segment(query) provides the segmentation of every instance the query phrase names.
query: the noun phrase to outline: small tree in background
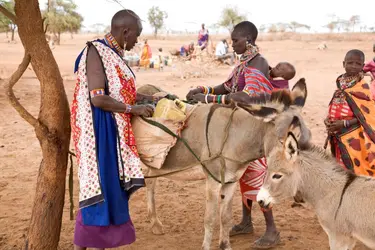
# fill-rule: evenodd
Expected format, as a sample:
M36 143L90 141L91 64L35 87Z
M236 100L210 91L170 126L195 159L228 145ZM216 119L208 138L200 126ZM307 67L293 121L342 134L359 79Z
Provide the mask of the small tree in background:
M323 27L328 28L331 33L334 32L335 29L337 28L338 24L336 21L332 21Z
M247 19L246 15L240 14L237 8L238 7L227 7L222 10L222 12L221 19L218 24L220 26L224 28L228 29L229 32L233 32L232 31L235 25Z
M55 37L57 45L61 44L60 43L61 37L61 33L68 32L72 34L78 32L82 26L83 18L77 11L76 13L77 5L71 0L50 0L48 4L48 8L44 13L44 17L46 18L46 22L49 32L53 33Z
M268 32L271 33L277 33L278 32L278 28L276 24L271 24L268 29Z
M158 31L159 30L163 27L164 23L164 20L169 17L168 16L167 12L163 11L162 11L158 8L160 7L154 6L149 10L148 15L148 20L151 26L153 27L154 31L154 36L157 37Z
M352 32L354 32L355 28L360 22L360 16L358 15L354 15L350 17L348 21L348 22L352 28Z
M295 21L292 21L289 25L289 27L294 33L298 31L298 29L303 29L310 30L311 27L308 25L299 23Z

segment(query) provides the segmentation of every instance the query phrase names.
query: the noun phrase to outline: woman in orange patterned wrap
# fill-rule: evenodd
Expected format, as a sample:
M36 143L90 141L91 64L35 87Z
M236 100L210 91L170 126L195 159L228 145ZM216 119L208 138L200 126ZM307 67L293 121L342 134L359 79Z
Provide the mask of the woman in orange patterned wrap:
M346 55L343 64L346 73L339 76L336 81L337 88L329 105L328 117L324 120L327 128L332 153L345 169L347 169L359 175L374 176L375 168L375 104L371 97L370 88L364 79L362 70L364 65L365 57L363 52L359 50L350 50Z

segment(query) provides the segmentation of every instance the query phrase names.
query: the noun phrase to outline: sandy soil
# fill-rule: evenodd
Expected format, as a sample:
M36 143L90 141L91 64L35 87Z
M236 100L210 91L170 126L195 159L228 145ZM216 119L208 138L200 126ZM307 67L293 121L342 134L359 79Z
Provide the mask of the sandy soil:
M38 170L41 159L39 144L31 127L10 107L1 89L0 94L0 132L0 243L0 250L21 249L28 226ZM150 226L147 220L145 189L138 191L132 199L130 205L131 213L137 232L137 241L133 245L119 249L199 249L203 240L204 194L204 181L195 181L189 182L160 179L156 190L157 210L165 228L165 234L160 236L154 235L150 232ZM323 121L334 86L334 80L342 70L342 60L346 51L353 48L358 48L364 50L368 59L373 56L371 50L372 44L364 42L328 42L329 50L321 51L316 49L318 42L298 41L274 41L270 42L259 42L263 54L272 66L281 61L288 61L296 65L297 75L293 82L302 77L306 77L308 86L308 100L303 112L307 122L312 131L314 143L323 145L325 135ZM276 249L328 249L327 237L319 225L313 213L301 208L291 208L290 201L274 208L275 220L281 232L282 244ZM222 66L214 69L208 78L182 80L171 76L173 68L167 67L164 72L150 70L137 72L137 82L139 86L147 83L156 84L164 89L182 96L186 94L189 88L200 84L211 85L220 84L230 72L230 67ZM63 39L61 46L57 46L53 51L65 81L65 88L70 101L74 84L73 66L75 58L84 46L86 40L93 38L78 36L72 41L68 36ZM27 71L14 90L21 102L33 115L37 115L39 107L39 83L31 69ZM23 49L20 43L12 44L4 42L6 36L0 36L0 78L7 78L22 59ZM255 229L254 235L237 236L231 239L233 249L249 249L253 241L262 234L265 228L263 218L257 206L253 209ZM72 241L74 229L74 221L69 221L69 200L66 196L60 245L60 249L72 249ZM162 47L167 51L190 41L154 41L149 41L155 53L157 48ZM239 222L241 214L241 205L239 189L234 200L234 222ZM218 226L213 241L213 250L218 248ZM77 177L75 172L75 202L77 202ZM358 245L357 250L366 248ZM0 87L4 84L0 81Z

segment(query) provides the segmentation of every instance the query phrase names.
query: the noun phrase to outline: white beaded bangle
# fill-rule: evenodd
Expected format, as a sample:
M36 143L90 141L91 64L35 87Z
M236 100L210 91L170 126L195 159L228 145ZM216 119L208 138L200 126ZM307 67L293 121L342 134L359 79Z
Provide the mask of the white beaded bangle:
M208 94L206 94L205 97L205 103L208 104Z
M132 106L128 104L126 104L126 108L125 113L130 113L132 108Z

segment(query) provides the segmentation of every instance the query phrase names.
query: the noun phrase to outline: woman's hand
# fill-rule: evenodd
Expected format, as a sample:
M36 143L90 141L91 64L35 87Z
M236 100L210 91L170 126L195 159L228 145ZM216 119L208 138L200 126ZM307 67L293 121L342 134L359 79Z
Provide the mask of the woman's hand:
M194 95L201 93L203 93L203 90L200 88L196 88L191 90L190 90L187 95L186 98L188 100L192 100Z
M197 93L199 94L195 94L192 98L192 100L198 101L199 102L206 103L205 96L203 93Z
M136 105L132 106L130 113L134 115L140 116L151 117L153 115L154 111L154 107L152 105L146 104L148 105Z
M340 130L345 127L344 124L344 120L339 120L335 121L328 121L326 125L328 131L332 133L336 132Z

